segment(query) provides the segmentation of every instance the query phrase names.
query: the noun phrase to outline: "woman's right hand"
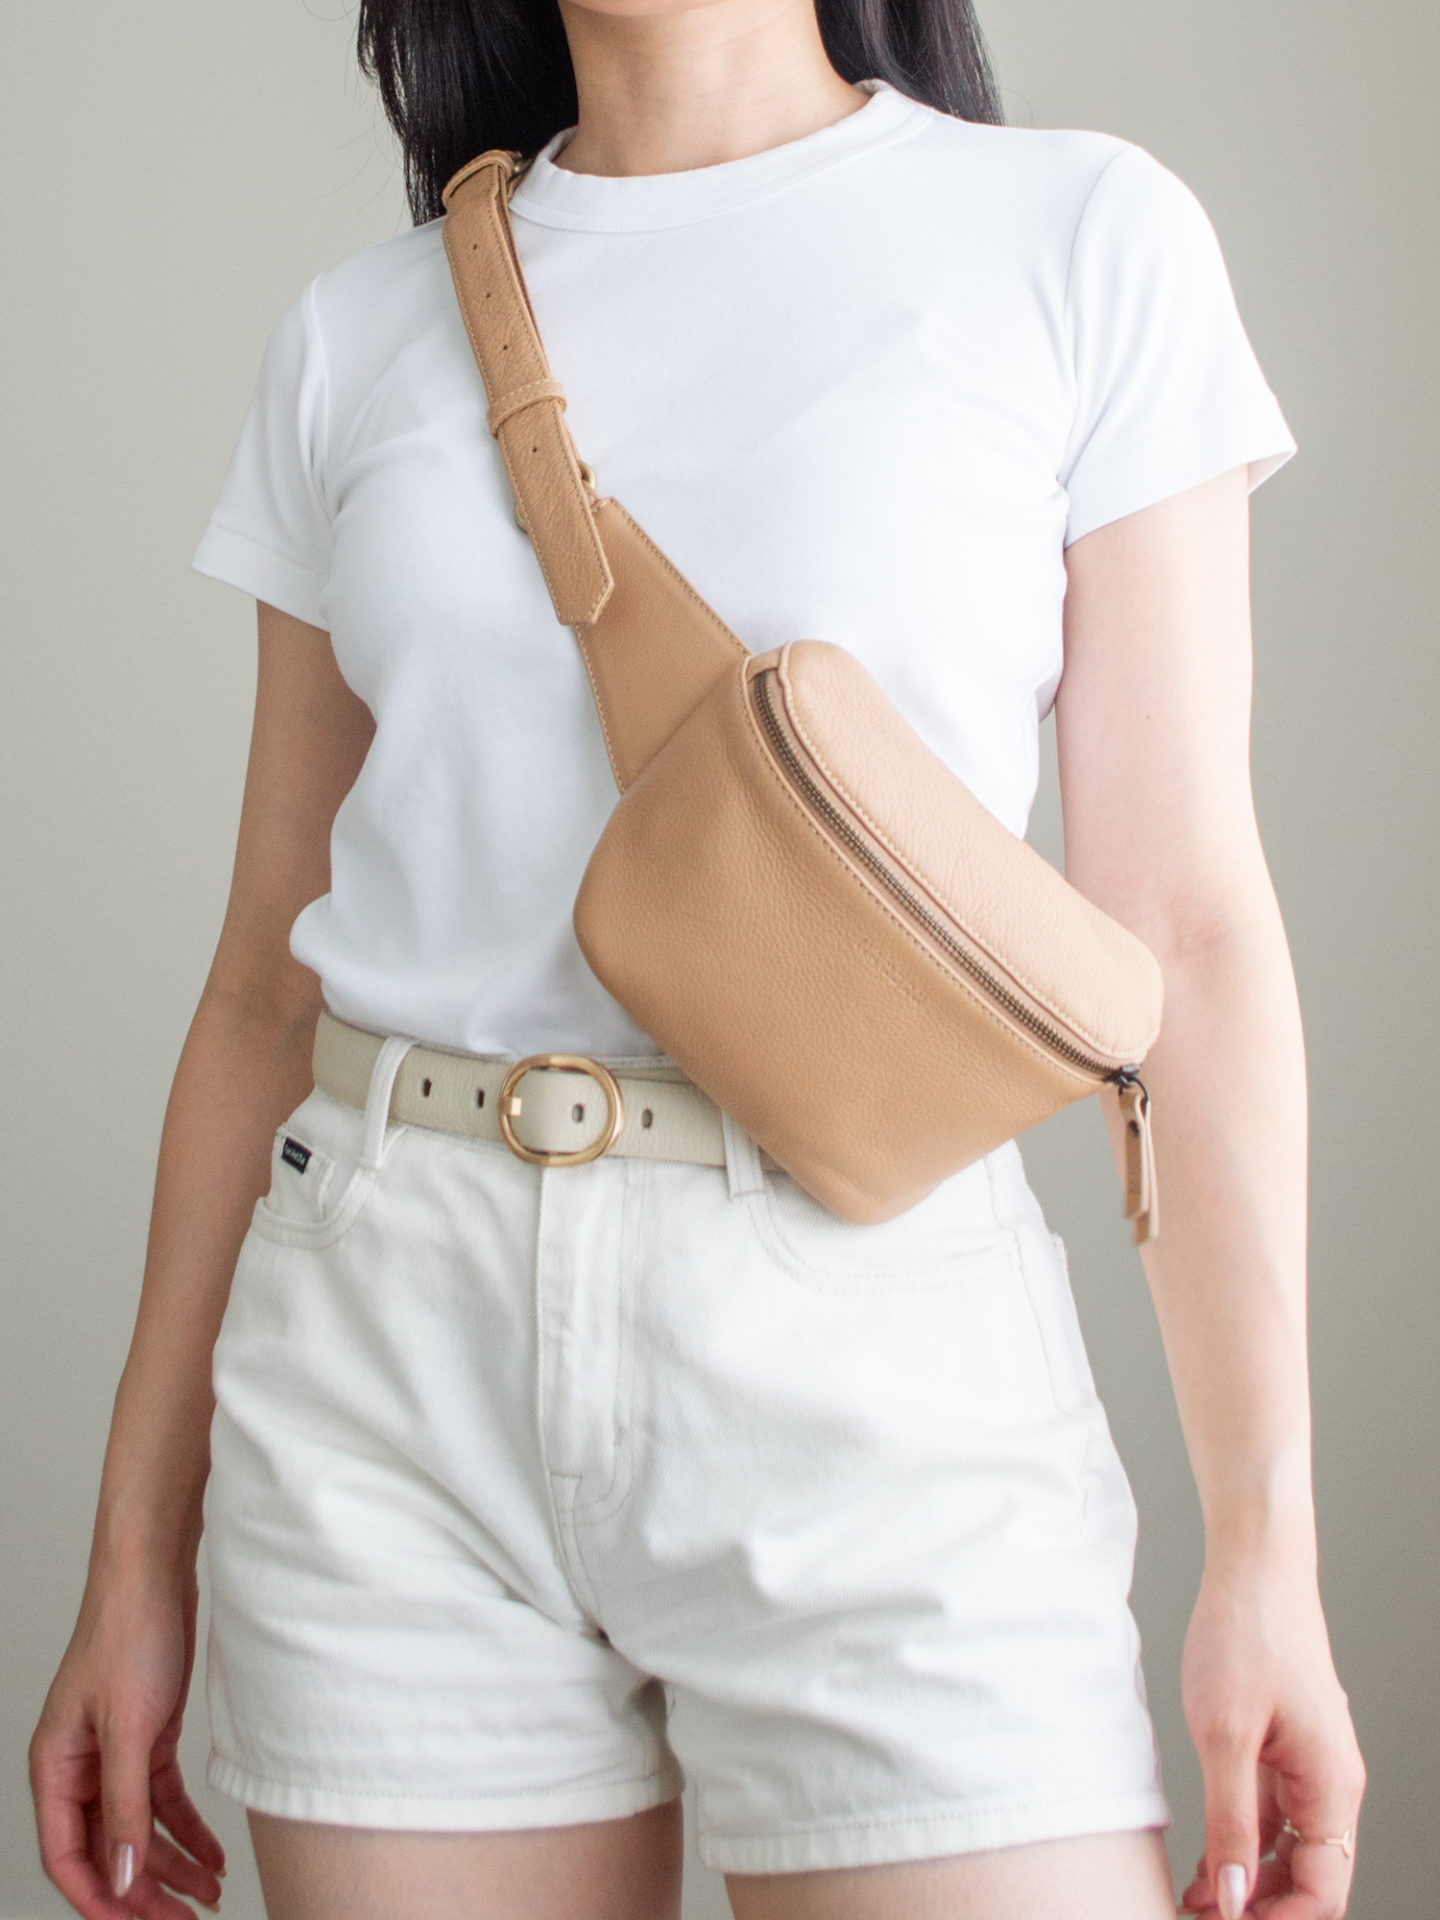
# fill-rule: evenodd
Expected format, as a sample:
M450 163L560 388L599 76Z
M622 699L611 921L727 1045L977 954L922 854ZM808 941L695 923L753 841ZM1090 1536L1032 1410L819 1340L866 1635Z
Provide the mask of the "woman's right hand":
M212 968L177 1067L162 1134L148 1254L134 1336L119 1385L100 1491L96 1542L80 1616L31 1742L31 1769L42 1857L48 1876L85 1920L194 1920L177 1893L208 1906L217 1901L224 1852L185 1792L175 1752L195 1655L196 1564L212 1411L211 1362L236 1263L258 1197L267 1190L274 1130L308 1093L321 983L289 953L288 933L301 909L330 890L329 835L338 807L357 777L374 731L373 717L341 677L327 633L262 604L255 719L229 904Z
M197 1589L193 1568L184 1575L106 1578L94 1567L76 1627L48 1695L30 1746L30 1768L42 1862L47 1875L84 1920L194 1920L179 1893L214 1911L219 1898L224 1850L185 1791L177 1758L178 1738L195 1656Z

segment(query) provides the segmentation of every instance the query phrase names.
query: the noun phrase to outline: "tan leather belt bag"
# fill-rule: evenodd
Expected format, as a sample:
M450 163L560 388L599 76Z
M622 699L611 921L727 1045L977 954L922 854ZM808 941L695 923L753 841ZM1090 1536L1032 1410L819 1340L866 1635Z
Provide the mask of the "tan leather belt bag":
M1136 1070L1159 1030L1162 979L1154 955L996 819L916 733L856 658L838 645L804 638L752 655L575 455L520 271L507 207L520 156L494 149L464 167L445 188L445 246L517 505L560 620L576 631L620 796L590 859L572 910L577 942L597 977L642 1029L818 1202L854 1223L880 1222L910 1207L946 1177L1071 1101L1111 1085L1120 1099L1127 1137L1126 1211L1138 1243L1156 1232L1156 1201L1147 1094Z

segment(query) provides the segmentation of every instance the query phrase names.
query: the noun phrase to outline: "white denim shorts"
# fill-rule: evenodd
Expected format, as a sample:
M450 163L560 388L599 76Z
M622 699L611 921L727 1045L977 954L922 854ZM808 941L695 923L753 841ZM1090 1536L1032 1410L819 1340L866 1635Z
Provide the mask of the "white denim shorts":
M205 1506L212 1604L208 1667L212 1784L254 1808L293 1818L377 1828L467 1830L546 1827L630 1815L694 1787L700 1859L720 1871L769 1872L870 1864L1169 1822L1129 1601L1135 1506L1088 1368L1059 1242L1048 1231L1013 1141L951 1178L901 1217L872 1227L845 1224L759 1160L753 1141L727 1121L727 1166L615 1158L541 1169L494 1142L389 1124L388 1085L373 1084L370 1167L361 1111L312 1092L277 1135L271 1187L244 1242L214 1358L213 1466Z

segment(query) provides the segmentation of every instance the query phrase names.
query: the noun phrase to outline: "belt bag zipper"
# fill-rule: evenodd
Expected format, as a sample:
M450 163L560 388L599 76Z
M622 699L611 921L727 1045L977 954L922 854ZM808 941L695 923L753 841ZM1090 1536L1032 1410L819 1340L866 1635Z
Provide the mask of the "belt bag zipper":
M777 767L818 826L884 888L893 905L953 963L988 1000L1027 1035L1071 1067L1117 1089L1125 1142L1125 1217L1131 1221L1137 1244L1154 1236L1158 1225L1149 1093L1134 1063L1116 1066L1096 1057L1045 1013L1039 1012L1016 984L1003 978L992 963L980 956L960 928L919 892L907 874L883 853L844 800L822 774L796 736L785 714L778 667L765 667L748 676L749 698Z

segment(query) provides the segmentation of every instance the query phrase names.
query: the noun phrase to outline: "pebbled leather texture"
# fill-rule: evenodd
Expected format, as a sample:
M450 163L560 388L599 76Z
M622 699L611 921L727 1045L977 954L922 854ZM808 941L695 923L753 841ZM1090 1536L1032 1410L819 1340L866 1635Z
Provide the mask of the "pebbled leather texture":
M799 640L753 656L614 499L590 500L569 443L509 232L506 186L515 156L484 154L447 187L446 246L519 503L562 620L576 629L620 796L588 863L572 911L577 941L595 974L644 1031L811 1196L846 1220L869 1225L898 1215L955 1172L1144 1057L1159 1029L1163 981L1153 954L998 821L926 745L853 654L822 640ZM1156 1183L1147 1133L1144 1202L1126 1199L1138 1239L1154 1233ZM760 673L780 698L767 728L751 684Z

